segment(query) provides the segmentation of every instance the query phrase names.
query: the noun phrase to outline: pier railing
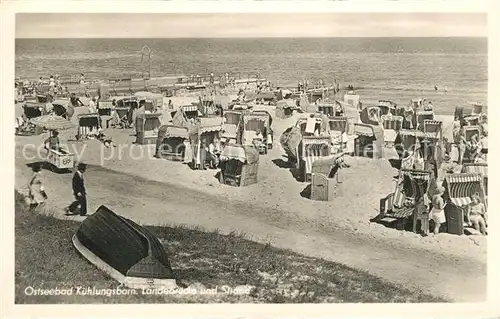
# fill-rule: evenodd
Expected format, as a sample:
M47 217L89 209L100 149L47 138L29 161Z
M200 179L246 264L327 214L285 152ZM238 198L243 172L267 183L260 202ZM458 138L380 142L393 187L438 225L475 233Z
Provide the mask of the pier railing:
M227 73L209 74L202 74L177 76L155 77L150 79L146 78L110 78L105 80L89 79L85 79L84 83L80 83L80 74L76 75L60 76L59 79L65 92L94 96L98 95L100 87L104 85L109 93L118 95L132 93L139 91L162 91L200 85L208 86L233 81L240 83L245 81L254 82L264 81L259 72L225 72Z
M118 83L125 83L129 81L135 81L162 78L177 78L177 84L188 84L200 82L203 83L209 83L214 82L218 83L226 81L252 79L254 80L259 79L264 80L260 73L256 71L252 72L227 72L220 72L216 73L214 72L212 77L211 73L184 75L177 76L175 75L167 75L155 77L140 77L136 78L128 77L104 79L100 78L85 78L85 85L92 86L93 83L109 83L113 82ZM75 74L73 75L65 75L59 76L59 80L63 86L70 85L80 85L81 75L79 74ZM32 83L36 83L39 79L29 79Z

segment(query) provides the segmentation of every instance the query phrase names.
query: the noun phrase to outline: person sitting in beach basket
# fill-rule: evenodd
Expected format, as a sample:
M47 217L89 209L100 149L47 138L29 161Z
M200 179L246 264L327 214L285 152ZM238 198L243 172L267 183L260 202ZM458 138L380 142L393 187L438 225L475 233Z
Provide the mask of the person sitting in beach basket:
M401 162L401 169L407 169L409 170L414 168L414 160L415 160L413 151L407 151L405 150L402 157Z
M483 156L486 156L488 153L488 131L487 129L483 129L482 134L482 136L479 142L479 145L480 153L485 155Z
M425 107L424 105L424 111L433 111L434 109L432 104L431 101L428 101L428 103Z
M207 154L207 158L209 163L209 167L212 169L214 169L218 167L219 165L219 157L220 153L218 154L217 155L216 145L215 147L216 142L214 139L214 142L213 142L208 145Z
M253 138L253 143L258 150L260 146L263 142L264 138L264 136L260 130L259 129Z
M481 232L482 235L486 235L487 219L487 214L485 206L481 201L479 196L476 192L471 198L472 202L468 208L467 213L467 220L469 226L473 226L476 230Z

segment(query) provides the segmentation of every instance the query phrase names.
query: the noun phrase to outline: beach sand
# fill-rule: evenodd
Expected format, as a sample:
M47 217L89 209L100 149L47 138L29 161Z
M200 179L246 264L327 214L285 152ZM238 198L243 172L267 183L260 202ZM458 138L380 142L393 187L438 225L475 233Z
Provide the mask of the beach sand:
M419 285L425 282L424 274L430 270L422 265L418 266L420 250L429 256L429 267L447 267L452 259L468 260L482 267L486 264L486 238L479 236L458 236L447 234L425 237L410 232L398 231L369 221L378 214L380 199L394 192L396 169L392 167L387 159L397 157L394 150L386 149L386 158L378 160L356 157L347 157L346 161L351 167L343 170L343 182L340 190L342 195L329 202L317 202L300 196L309 183L302 183L295 180L288 168L282 168L275 164L286 160L279 144L279 137L285 129L295 124L298 114L285 120L273 119L275 141L273 149L266 155L259 158L259 183L246 187L236 188L220 184L216 178L216 170L194 171L182 163L153 158L155 145L144 146L134 145L134 130L106 130L107 135L112 136L118 147L107 149L98 141L73 142L76 128L61 132L61 139L67 141L85 163L113 171L126 173L146 180L164 183L168 194L168 184L205 194L209 197L225 202L236 210L242 204L241 212L209 210L197 213L194 208L204 203L191 203L189 198L183 198L184 205L173 207L157 198L151 200L147 191L140 195L142 187L135 190L143 200L127 205L127 189L135 187L133 183L122 185L123 193L117 194L115 190L102 188L98 185L89 188L89 211L93 212L100 205L109 205L122 209L117 212L144 224L161 225L168 223L185 223L202 227L244 232L260 241L267 241L282 247L321 257L333 259L403 283L413 277L397 278L408 274L409 270L397 273L381 269L373 262L378 258L391 259L391 251L398 257L395 251L416 253L405 260L394 262L393 267L409 267L422 276L413 280ZM16 136L16 188L24 189L31 172L25 165L29 162L22 155L23 144L40 145L48 133L38 136ZM45 177L49 194L59 194L50 199L56 206L63 207L71 199L69 178L46 172ZM468 294L456 295L456 298L474 298L486 293L480 275L473 280L461 278L459 283L450 282L434 292L455 294L456 285L467 285ZM351 252L329 241L342 234L350 238ZM451 136L451 116L435 116L445 123L445 135ZM171 209L167 215L151 211L161 209L162 205ZM336 251L345 251L341 257L327 250L329 246ZM362 248L366 242L377 247L372 249ZM461 276L448 268L449 276ZM456 266L460 271L470 266ZM66 218L62 213L55 217ZM252 210L243 206L252 205ZM286 236L295 236L288 241ZM308 242L316 237L316 242ZM118 176L115 182L120 183ZM184 216L181 210L187 211Z

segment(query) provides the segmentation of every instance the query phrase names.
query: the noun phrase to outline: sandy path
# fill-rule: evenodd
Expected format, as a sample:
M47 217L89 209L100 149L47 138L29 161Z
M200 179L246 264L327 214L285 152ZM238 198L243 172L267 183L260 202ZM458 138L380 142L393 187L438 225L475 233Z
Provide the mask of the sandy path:
M299 195L308 184L296 182L288 169L278 167L283 153L278 145L267 155L261 157L259 168L259 183L243 188L234 188L219 184L214 177L216 171L193 171L180 163L148 158L132 159L130 151L136 156L141 152L152 154L152 147L132 146L134 130L109 130L115 142L125 147L122 151L103 149L99 141L71 144L77 152L85 149L81 159L94 166L88 172L86 181L89 191L91 213L101 204L106 204L121 214L147 224L184 224L201 226L207 229L219 229L225 232L235 231L245 233L257 241L270 242L276 246L344 263L400 284L423 288L433 293L462 301L483 300L486 294L486 238L442 234L425 238L415 234L387 228L368 221L378 213L378 200L395 190L392 178L397 172L386 160L371 160L363 158L347 158L353 169L344 170L343 195L330 202L314 202ZM52 204L62 208L71 198L70 182L71 174L44 173ZM25 159L21 153L23 145L30 143L37 145L47 136L16 137L16 187L22 188L31 174L24 164L34 161ZM285 120L273 120L276 140L283 130L295 123L296 117ZM62 131L62 140L70 140L75 131Z
M290 213L272 209L265 210L249 203L229 202L219 197L185 188L181 186L151 181L138 177L92 166L85 175L90 199L89 211L93 211L101 204L105 204L121 214L144 224L184 224L200 226L206 229L219 229L224 232L236 231L248 234L250 238L262 242L269 242L278 247L290 249L304 254L340 262L356 268L364 270L398 284L421 288L435 294L462 301L478 301L485 298L486 277L480 275L485 273L485 264L476 260L449 254L443 251L439 253L431 253L422 249L410 249L405 245L392 241L376 240L347 228L323 226L317 223L308 223L298 218L292 218ZM51 203L60 207L67 204L71 197L70 181L72 174L57 174L44 171L48 192L51 196ZM16 186L22 188L30 173L26 168L26 161L19 158L16 162ZM431 286L432 282L439 282L439 285ZM58 217L67 218L60 213Z

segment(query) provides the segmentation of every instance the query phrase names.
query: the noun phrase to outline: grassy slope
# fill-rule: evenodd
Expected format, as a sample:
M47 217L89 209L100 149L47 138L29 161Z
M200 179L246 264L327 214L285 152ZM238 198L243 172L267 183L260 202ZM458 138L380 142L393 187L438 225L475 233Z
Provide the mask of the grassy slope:
M67 288L79 286L102 288L116 288L119 284L108 277L79 255L70 240L80 223L61 219L26 211L23 206L17 203L16 208L15 280L16 284L16 303L163 303L250 302L259 303L326 302L436 302L444 300L413 291L394 286L366 273L335 263L319 259L306 257L292 252L278 249L250 241L236 234L224 235L179 227L154 227L150 228L164 244L180 283L187 285L202 283L207 288L225 285L233 287L244 285L255 286L250 295L234 295L220 294L216 296L199 295L189 296L169 295L101 296L26 296L23 290L28 286L39 288Z

